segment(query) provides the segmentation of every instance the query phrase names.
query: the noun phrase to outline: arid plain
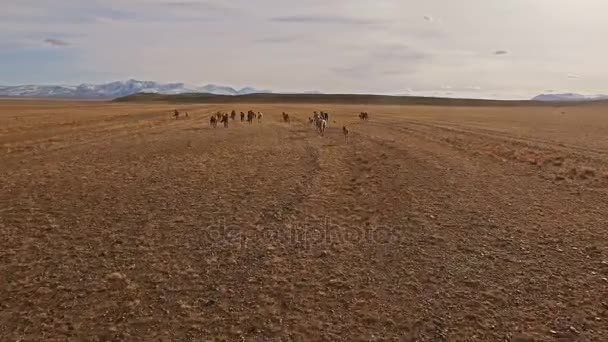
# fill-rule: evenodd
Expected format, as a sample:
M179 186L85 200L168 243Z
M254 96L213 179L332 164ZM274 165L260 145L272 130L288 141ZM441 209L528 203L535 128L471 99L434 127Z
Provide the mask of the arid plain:
M608 341L608 105L508 107L388 106L257 104L184 105L92 102L1 100L0 111L0 341L189 341L212 340L239 341L339 340L352 341ZM260 111L265 114L261 123L230 122L229 128L209 128L209 117L214 111ZM330 125L323 138L306 121L315 109L330 112ZM176 120L170 115L174 107L190 116ZM370 121L359 121L357 113L369 111ZM292 123L282 123L281 112L291 113ZM341 130L344 124L351 131L346 142Z

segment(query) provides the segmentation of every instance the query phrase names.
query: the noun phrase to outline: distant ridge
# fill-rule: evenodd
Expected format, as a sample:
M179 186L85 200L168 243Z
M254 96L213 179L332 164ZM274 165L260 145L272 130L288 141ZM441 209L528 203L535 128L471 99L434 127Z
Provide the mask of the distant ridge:
M532 99L532 101L553 102L580 102L591 101L608 100L608 95L596 95L590 96L573 93L563 93L561 94L542 94L537 96Z
M435 105L458 106L507 106L544 105L544 103L532 101L492 100L427 97L403 96L375 95L329 94L291 94L263 93L229 96L204 93L195 93L172 95L148 94L141 93L115 99L114 102L157 102L180 103L274 103L347 104L406 105Z
M132 79L125 81L119 81L101 84L59 85L31 85L9 86L0 86L0 97L27 97L31 98L42 97L48 98L99 99L110 99L140 93L169 94L194 93L209 93L221 95L240 95L256 93L266 93L271 91L265 90L259 90L250 87L246 87L239 90L230 87L211 84L201 86L187 85L183 83L162 83L150 81L142 81Z
M400 95L383 95L325 94L319 91L289 92L276 92L248 87L237 89L232 87L214 84L208 84L199 86L182 83L163 83L152 81L143 81L130 79L125 81L118 81L100 84L60 85L34 85L0 86L0 98L7 98L92 99L121 99L127 97L124 101L131 101L135 99L128 97L135 95L137 101L149 100L192 102L240 102L244 101L271 102L283 101L294 102L305 102L348 103L348 101L362 101L374 103L392 103L396 104L409 103L444 103L452 105L463 103L475 103L503 105L519 105L523 104L534 105L541 103L546 105L552 103L557 105L589 103L596 103L600 101L608 101L608 95L584 95L573 93L555 93L541 94L529 100L489 100L458 98L427 97L423 95L404 94ZM212 96L232 96L238 98L232 99L224 99ZM161 97L141 97L141 94L157 95ZM262 95L264 96L244 97L249 95ZM166 95L179 97L162 97Z

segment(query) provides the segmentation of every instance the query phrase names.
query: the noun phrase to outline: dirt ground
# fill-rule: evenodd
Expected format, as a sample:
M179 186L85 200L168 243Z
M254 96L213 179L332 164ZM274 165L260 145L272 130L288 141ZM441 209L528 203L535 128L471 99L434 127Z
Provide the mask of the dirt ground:
M290 104L234 106L237 111L264 111L263 123L231 123L229 128L210 129L207 117L216 110L233 110L225 105L192 105L176 107L189 113L188 120L171 118L172 105L115 104L96 102L0 101L0 341L323 341L608 341L608 108L591 106L517 108L311 106ZM314 109L330 112L330 127L322 138L306 122ZM368 110L371 120L360 123L356 114ZM281 123L281 111L291 112L292 123ZM342 134L342 124L351 129L347 142Z

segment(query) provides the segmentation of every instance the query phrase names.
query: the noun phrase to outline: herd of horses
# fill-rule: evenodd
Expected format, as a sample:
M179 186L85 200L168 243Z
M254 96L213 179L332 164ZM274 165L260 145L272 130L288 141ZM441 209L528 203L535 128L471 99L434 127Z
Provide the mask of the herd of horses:
M329 124L329 113L322 111L314 111L313 116L308 118L309 124L314 127L321 136L324 136L325 131ZM230 120L235 121L237 117L236 111L232 110L230 114L219 111L211 115L209 120L210 127L215 128L217 127L218 123L223 124L224 128L228 128ZM262 122L263 114L262 112L254 112L253 110L249 110L246 115L244 112L240 112L240 121L244 123L245 119L251 125L256 118L259 124ZM370 115L366 112L360 112L358 116L360 120L367 121ZM284 123L290 123L290 116L287 112L282 112L282 118ZM348 139L349 131L346 126L342 126L342 131L346 140ZM180 118L181 113L177 109L172 113L176 120ZM189 115L188 112L185 112L184 116L188 119Z
M223 113L219 111L214 114L210 116L210 127L217 127L218 122L223 124L225 128L227 128L230 120L235 121L237 115L235 110L231 111L230 115L227 113ZM263 117L263 113L259 112L255 113L253 110L249 110L246 116L244 112L240 112L240 121L243 122L245 121L245 115L247 118L247 123L252 124L257 117L258 122L261 122Z

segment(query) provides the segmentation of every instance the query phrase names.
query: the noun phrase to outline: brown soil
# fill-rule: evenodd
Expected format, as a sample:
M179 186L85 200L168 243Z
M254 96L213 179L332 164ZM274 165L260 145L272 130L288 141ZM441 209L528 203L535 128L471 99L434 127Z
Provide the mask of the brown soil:
M355 341L608 341L608 120L606 107L588 106L559 109L548 107L425 107L270 104L233 106L238 112L252 109L265 112L263 124L230 123L230 128L208 128L208 115L218 109L232 111L232 105L190 105L178 107L191 115L188 119L173 120L170 105L84 102L0 101L0 341L196 341L207 340L248 341L332 340ZM330 111L331 125L323 138L304 122L313 110ZM292 124L281 123L282 111L290 112ZM370 121L359 122L357 113L370 112ZM342 136L342 124L351 130L347 143Z

